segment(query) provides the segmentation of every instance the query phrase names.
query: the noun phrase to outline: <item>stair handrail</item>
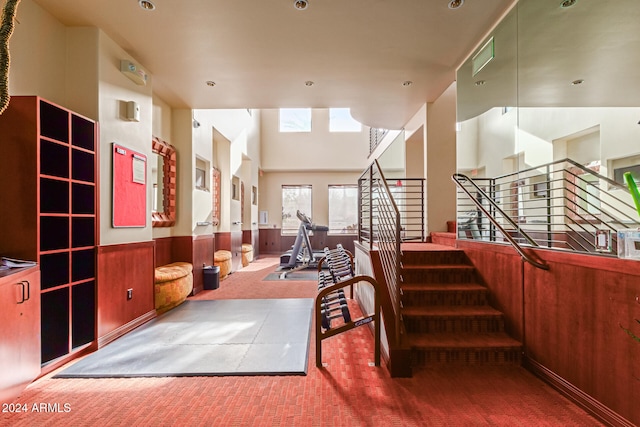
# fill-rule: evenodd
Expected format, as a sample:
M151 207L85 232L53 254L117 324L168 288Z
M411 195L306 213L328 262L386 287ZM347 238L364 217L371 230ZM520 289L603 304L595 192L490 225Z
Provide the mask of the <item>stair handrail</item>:
M563 158L565 159L556 160L548 163L509 173L494 177L493 180L497 181L513 175L521 175L531 171L539 170L543 168L547 168L557 164L568 163L585 172L593 175L604 181L608 184L622 190L629 192L629 189L623 185L579 163L569 158Z
M524 250L517 242L502 226L495 217L484 207L480 201L469 192L461 182L464 181L470 183L481 196L491 204L494 209L498 212L518 231L518 225L487 195L485 191L478 186L474 181L464 174L458 173L454 173L451 178L456 184L469 198L476 206L479 210L483 212L489 220L495 225L523 259L525 261L538 268L545 270L549 270L549 266L542 261L538 261L524 251ZM537 248L538 244L525 232L519 229L519 233L533 246Z
M400 212L388 185L387 180L377 159L375 159L371 166L372 176L373 183L373 172L374 166L379 175L378 188L381 182L383 191L390 203L391 207L391 213L395 218L395 230L389 230L394 237L393 241L388 246L391 250L386 249L380 252L381 258L394 271L389 271L385 279L390 294L394 312L395 322L395 331L396 345L399 345L401 333L400 309L401 301L400 284L401 280L400 273L401 266L400 259L401 252L400 245L401 241L400 220ZM382 242L378 240L378 244L380 247Z

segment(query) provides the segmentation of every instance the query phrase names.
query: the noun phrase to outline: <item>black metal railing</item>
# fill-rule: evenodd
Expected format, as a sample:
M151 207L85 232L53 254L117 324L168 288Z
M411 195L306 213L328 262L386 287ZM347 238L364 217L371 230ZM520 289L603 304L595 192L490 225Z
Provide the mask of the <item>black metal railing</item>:
M395 345L399 345L400 335L400 290L401 276L400 272L401 264L401 215L390 188L377 160L359 177L359 241L368 245L370 249L377 248L382 265L382 269L392 305L396 328L396 341Z
M498 242L506 240L507 234L520 244L533 246L529 239L533 240L537 246L560 250L617 256L618 248L617 230L640 227L640 223L629 191L626 186L601 175L597 164L584 166L570 159L564 159L558 161L494 178L468 178L458 183L458 238Z
M370 128L369 132L370 134L370 155L374 151L379 144L389 131L389 130L386 129Z

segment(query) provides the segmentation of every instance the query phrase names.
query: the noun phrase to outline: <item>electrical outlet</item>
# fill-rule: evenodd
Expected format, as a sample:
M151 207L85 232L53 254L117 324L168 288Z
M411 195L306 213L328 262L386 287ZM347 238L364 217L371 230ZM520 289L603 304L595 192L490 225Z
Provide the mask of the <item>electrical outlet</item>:
M127 300L131 300L132 298L133 289L132 288L128 288L130 289L127 289Z

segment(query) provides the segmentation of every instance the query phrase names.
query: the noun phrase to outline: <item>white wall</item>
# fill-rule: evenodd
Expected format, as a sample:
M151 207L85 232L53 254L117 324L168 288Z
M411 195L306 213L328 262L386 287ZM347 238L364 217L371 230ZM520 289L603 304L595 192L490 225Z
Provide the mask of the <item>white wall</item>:
M368 166L369 142L369 129L363 126L363 131L359 133L345 132L329 132L329 109L312 109L312 131L308 133L279 133L279 109L267 109L262 111L262 121L261 131L262 137L261 160L261 168L266 171L301 170L337 170L362 171Z
M245 109L233 110L193 110L193 116L200 125L193 130L193 139L194 155L220 169L222 177L221 186L221 216L219 225L197 226L198 222L210 222L213 204L210 192L195 189L195 170L193 174L191 186L193 195L193 213L192 222L193 234L203 234L217 232L238 231L251 228L253 222L257 223L257 207L248 211L246 220L240 217L240 202L231 198L231 180L235 174L245 185L245 200L251 201L251 186L258 186L258 169L260 165L260 112L256 110L250 112ZM243 224L232 224L239 221Z

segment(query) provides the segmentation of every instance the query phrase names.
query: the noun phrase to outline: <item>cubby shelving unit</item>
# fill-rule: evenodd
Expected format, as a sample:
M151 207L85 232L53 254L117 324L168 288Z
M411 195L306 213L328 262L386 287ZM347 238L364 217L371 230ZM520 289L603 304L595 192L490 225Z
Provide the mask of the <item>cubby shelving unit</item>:
M0 208L0 226L4 230L0 243L0 255L38 261L41 273L41 361L43 365L64 357L94 342L96 334L96 245L98 237L97 136L97 123L38 97L12 97L8 108L0 117L0 139L5 150L0 160L0 180L9 184Z

